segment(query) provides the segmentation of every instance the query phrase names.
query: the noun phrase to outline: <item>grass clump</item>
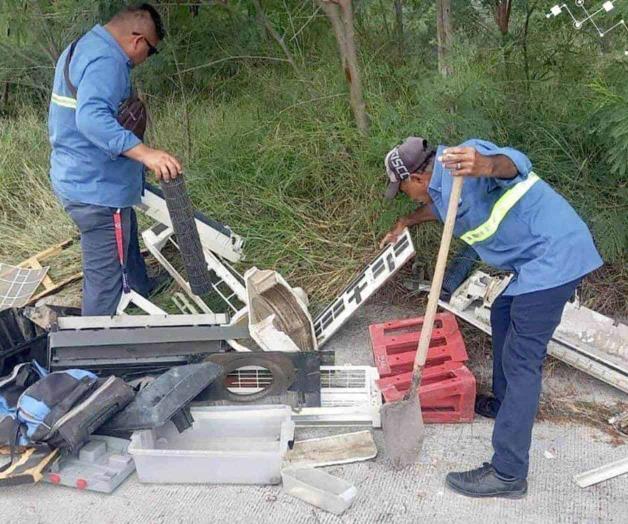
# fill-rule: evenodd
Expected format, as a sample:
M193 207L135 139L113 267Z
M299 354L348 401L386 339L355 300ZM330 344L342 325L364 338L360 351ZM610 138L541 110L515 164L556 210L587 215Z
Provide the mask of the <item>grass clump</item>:
M475 136L520 149L530 156L536 172L563 194L591 227L607 266L584 286L587 303L626 312L626 297L614 293L611 302L599 300L599 291L625 289L628 204L625 161L628 144L625 117L625 65L587 39L561 26L548 33L543 15L535 12L524 35L524 13L514 8L509 37L502 40L489 13L477 6L457 4L451 78L442 78L437 71L434 47L434 9L407 9L405 55L399 56L396 43L382 29L381 3L361 3L356 10L356 29L370 129L366 137L356 132L332 34L324 18L306 8L270 2L267 13L292 50L299 74L279 59L282 51L255 29L254 14L240 6L202 10L197 17L178 7L166 10L171 35L155 61L139 70L138 86L147 99L153 117L147 141L182 158L193 202L202 212L229 225L247 240L246 257L239 270L253 265L279 270L292 285L304 287L317 307L332 298L377 251L377 243L398 216L413 207L402 199L386 205L381 199L386 182L382 163L385 152L411 134L427 137L431 142L453 145ZM14 262L77 233L49 190L45 106L37 105L29 90L21 90L12 97L15 108L0 121L0 260ZM424 259L434 260L440 236L440 227L428 224L414 232L417 251ZM66 266L79 266L76 250Z

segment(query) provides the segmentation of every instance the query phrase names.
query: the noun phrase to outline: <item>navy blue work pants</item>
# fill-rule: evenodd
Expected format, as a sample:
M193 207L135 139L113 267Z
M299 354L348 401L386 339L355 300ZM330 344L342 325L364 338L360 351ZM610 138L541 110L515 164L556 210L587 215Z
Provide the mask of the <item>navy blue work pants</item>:
M492 463L498 472L518 478L527 478L532 428L537 413L541 389L543 363L547 353L547 345L560 321L565 304L573 295L580 279L555 288L514 296L501 296L496 299L491 308L493 358L493 393L501 403L495 422L492 440L494 451Z
M122 294L122 269L119 261L114 230L114 215L116 208L67 201L62 199L64 208L80 230L81 240L83 275L82 315L87 316L110 316L115 314ZM147 296L150 289L145 263L140 252L137 221L134 208L121 208L121 218L128 280L130 287L142 295Z

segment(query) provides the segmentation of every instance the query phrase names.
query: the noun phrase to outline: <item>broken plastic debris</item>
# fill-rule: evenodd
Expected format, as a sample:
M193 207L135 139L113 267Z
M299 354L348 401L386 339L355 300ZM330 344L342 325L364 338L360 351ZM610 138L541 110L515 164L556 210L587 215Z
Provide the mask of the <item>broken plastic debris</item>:
M306 305L298 295L277 272L270 270L263 270L253 267L246 272L244 276L246 284L249 320L249 330L251 336L264 351L314 351L318 350L313 324Z
M292 467L282 470L283 490L288 494L329 512L339 515L350 507L357 493L356 487L343 479L331 475L321 470L305 467Z
M285 462L292 466L301 466L318 467L364 461L376 458L377 450L371 431L355 432L305 440L295 442L293 448L286 453Z

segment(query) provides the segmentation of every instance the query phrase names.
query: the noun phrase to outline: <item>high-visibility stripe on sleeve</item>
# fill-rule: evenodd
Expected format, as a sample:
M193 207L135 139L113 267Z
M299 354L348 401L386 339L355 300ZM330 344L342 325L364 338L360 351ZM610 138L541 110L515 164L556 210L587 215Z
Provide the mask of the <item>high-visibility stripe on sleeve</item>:
M513 186L500 197L494 205L487 220L476 228L465 233L460 237L463 241L470 245L483 241L491 237L497 230L500 224L510 210L540 178L535 173L530 172L526 180L520 182Z
M51 102L55 104L60 106L69 108L76 109L77 105L77 100L73 98L59 95L52 93Z

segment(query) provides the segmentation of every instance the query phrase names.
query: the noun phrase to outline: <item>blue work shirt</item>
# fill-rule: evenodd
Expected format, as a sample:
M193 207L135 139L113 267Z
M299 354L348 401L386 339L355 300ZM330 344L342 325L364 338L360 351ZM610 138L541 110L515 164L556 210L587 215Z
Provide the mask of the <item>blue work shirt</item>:
M49 111L49 132L52 149L50 175L53 188L58 195L69 201L113 207L128 207L140 202L143 185L143 165L137 161L124 157L122 153L140 144L141 140L130 131L123 128L116 120L120 103L131 94L130 72L133 64L121 47L109 32L102 25L97 25L78 41L69 68L70 80L77 89L77 100L74 99L64 78L64 68L69 46L61 55L56 65L52 96Z
M480 241L473 243L473 247L484 262L496 268L513 272L514 277L504 294L513 296L556 287L577 279L600 267L603 262L595 246L589 229L567 201L541 179L535 182L508 211L493 234ZM512 179L481 177L465 177L453 234L459 238L487 221L495 204L509 189L526 180L532 171L532 164L525 154L510 147L501 148L488 141L472 139L460 145L473 147L484 156L505 155L515 164L518 174ZM432 200L432 209L441 221L445 220L453 178L452 174L436 158L428 191ZM435 156L441 156L446 146L440 145Z

